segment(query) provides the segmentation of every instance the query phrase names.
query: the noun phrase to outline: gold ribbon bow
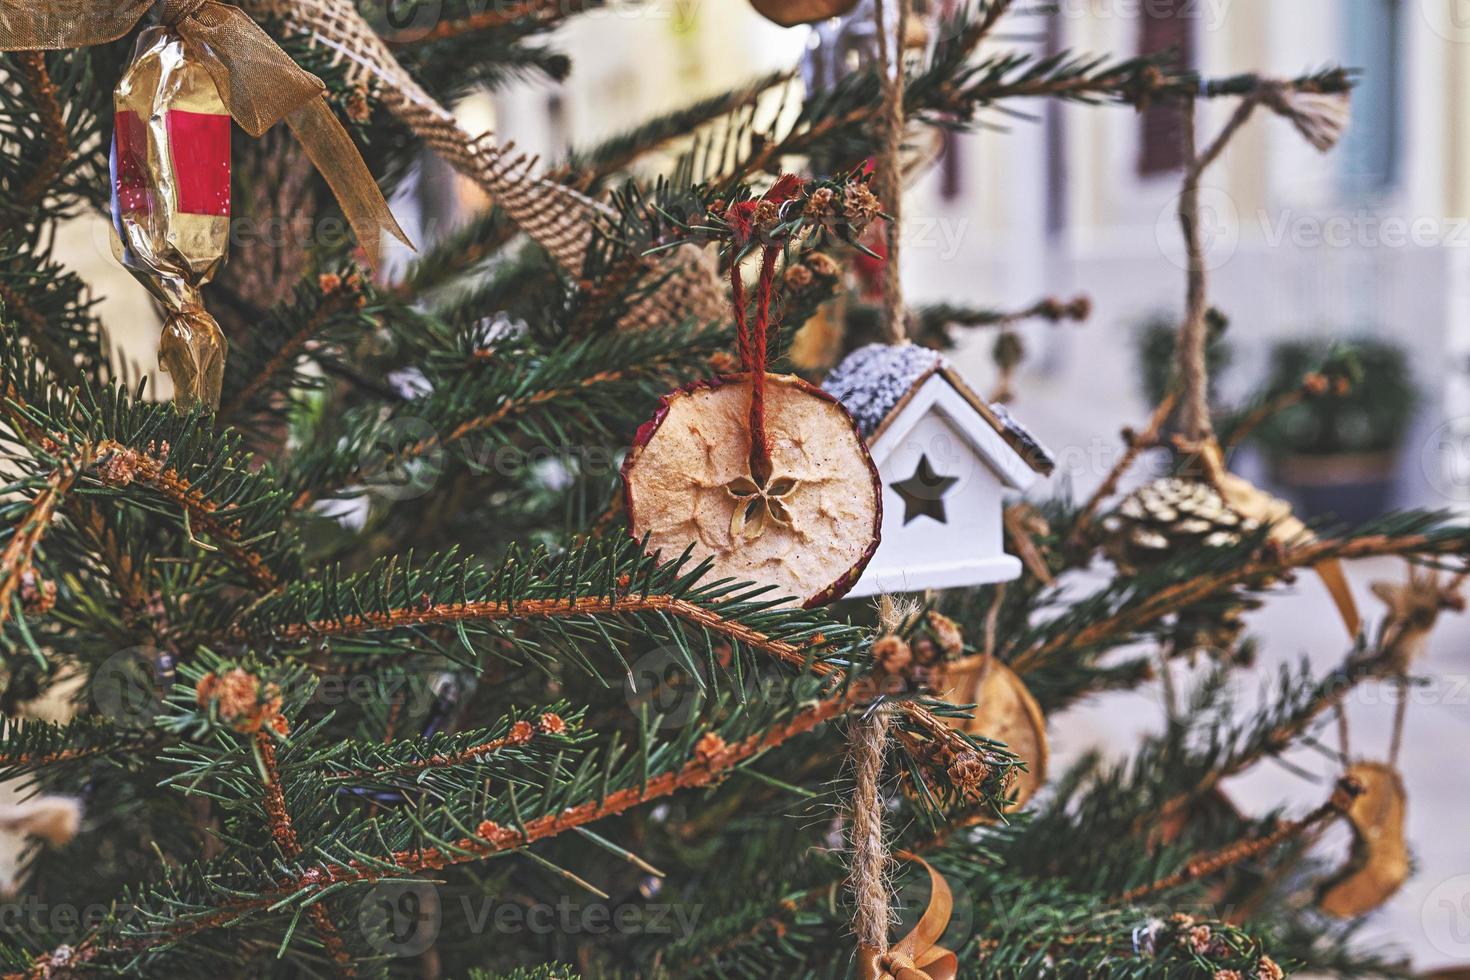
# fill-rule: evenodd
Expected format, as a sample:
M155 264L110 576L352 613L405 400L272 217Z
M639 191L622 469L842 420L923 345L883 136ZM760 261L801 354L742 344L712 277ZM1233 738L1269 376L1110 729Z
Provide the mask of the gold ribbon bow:
M330 186L373 267L379 265L381 232L385 230L412 247L393 215L353 141L324 99L324 82L299 67L241 8L219 0L163 0L160 23L179 35L206 67L233 119L251 135L258 138L278 122L285 121ZM155 0L0 0L0 50L68 49L112 42L128 33L155 4Z
M907 852L899 852L897 856L920 863L928 872L931 884L931 893L929 905L914 929L886 952L867 946L860 946L858 952L860 980L955 980L957 973L957 957L953 952L936 945L949 925L953 907L953 897L948 885L940 874L922 858Z

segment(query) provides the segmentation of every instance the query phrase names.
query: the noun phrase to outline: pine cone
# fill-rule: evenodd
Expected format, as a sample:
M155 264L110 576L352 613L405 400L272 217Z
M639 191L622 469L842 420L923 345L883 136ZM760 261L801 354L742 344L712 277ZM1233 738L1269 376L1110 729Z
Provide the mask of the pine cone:
M1203 547L1216 547L1233 545L1260 528L1259 522L1235 512L1211 483L1168 476L1152 481L1132 493L1103 523L1108 535L1104 548L1122 572L1129 574L1162 564L1175 556ZM1177 652L1203 649L1224 654L1237 649L1244 629L1243 613L1257 605L1242 595L1234 601L1224 601L1202 608L1184 610L1175 618L1170 643Z
M1209 483L1167 476L1148 483L1126 498L1114 513L1105 518L1103 527L1109 533L1105 549L1122 571L1129 573L1162 563L1191 548L1229 546L1258 529L1258 522L1243 517L1230 508L1220 494Z

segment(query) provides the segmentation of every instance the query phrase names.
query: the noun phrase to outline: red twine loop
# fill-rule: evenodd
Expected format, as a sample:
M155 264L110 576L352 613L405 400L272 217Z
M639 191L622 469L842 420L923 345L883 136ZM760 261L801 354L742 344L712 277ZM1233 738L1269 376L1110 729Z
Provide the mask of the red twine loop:
M782 245L771 241L763 244L760 276L757 283L755 324L752 331L746 312L747 299L737 253L755 234L755 215L762 202L781 204L794 198L804 186L802 179L792 173L781 176L760 200L743 201L730 206L725 216L734 233L737 256L732 260L729 274L737 329L737 344L743 368L750 378L751 394L749 417L751 475L762 486L771 474L770 454L765 425L765 385L769 334L780 325L772 323L770 313L777 259Z

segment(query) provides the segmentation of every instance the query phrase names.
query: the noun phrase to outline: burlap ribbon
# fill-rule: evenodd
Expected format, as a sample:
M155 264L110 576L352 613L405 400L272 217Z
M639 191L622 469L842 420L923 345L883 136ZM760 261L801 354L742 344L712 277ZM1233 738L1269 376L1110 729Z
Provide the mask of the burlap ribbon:
M350 136L324 99L325 83L300 67L240 8L220 0L162 0L160 24L178 34L207 68L235 122L256 138L284 119L334 193L373 266L379 263L382 230L410 245ZM154 0L0 0L0 50L66 49L109 43L128 33L155 5Z
M862 945L858 950L859 977L863 980L955 980L957 973L957 957L953 952L936 945L949 925L953 908L953 896L943 877L923 859L906 852L899 852L898 856L917 862L927 870L931 883L931 895L928 907L912 931L885 952Z

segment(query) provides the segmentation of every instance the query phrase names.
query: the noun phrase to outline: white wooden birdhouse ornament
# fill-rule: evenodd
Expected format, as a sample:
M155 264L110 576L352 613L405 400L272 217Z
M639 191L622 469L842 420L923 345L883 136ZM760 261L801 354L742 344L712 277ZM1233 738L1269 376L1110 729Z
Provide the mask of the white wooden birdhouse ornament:
M915 345L870 344L854 351L825 379L824 388L847 408L866 441L883 485L881 544L850 596L959 587L1013 580L1021 574L1021 562L1003 550L1003 499L1006 493L1021 491L1055 468L1049 452L999 404L990 405L972 391L941 353Z

